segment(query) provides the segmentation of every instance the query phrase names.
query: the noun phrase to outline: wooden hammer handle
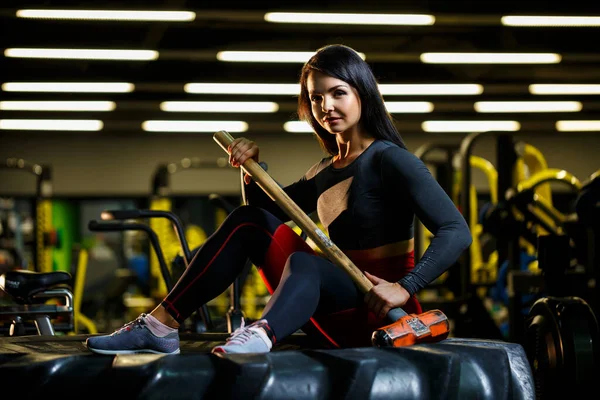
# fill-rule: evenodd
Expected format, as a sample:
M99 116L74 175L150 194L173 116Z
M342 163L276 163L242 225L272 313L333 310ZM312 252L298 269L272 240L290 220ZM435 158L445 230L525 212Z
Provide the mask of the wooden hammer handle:
M241 166L267 194L306 234L330 260L346 271L351 278L363 293L367 293L373 286L373 285L362 272L318 227L257 162L252 159L247 159ZM224 131L218 131L213 135L213 139L228 153L228 147L234 140L228 132Z

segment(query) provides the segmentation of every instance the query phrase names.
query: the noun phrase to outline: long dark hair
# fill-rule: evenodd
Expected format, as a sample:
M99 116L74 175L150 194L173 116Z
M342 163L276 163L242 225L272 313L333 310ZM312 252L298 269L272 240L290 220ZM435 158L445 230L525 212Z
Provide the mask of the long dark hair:
M307 87L307 79L310 71L317 71L344 81L356 89L361 101L361 125L371 135L377 139L388 140L405 149L407 149L386 108L376 80L370 67L355 50L345 45L335 44L320 48L306 63L302 69L300 79L301 92L298 101L298 115L300 119L309 123L312 127L322 148L331 155L337 155L338 147L334 136L319 125L312 113L310 100Z

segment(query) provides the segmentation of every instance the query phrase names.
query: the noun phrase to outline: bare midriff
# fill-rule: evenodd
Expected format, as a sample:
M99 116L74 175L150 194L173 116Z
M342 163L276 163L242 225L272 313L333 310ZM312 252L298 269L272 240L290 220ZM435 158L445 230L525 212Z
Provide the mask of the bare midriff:
M358 260L363 261L380 260L403 255L412 252L414 249L414 239L410 239L408 240L396 242L373 248L358 250L342 250L350 259L358 261Z

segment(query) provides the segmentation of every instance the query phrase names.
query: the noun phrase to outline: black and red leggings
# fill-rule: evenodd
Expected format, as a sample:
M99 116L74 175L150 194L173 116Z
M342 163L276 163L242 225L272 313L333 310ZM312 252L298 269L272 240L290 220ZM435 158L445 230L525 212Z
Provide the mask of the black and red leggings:
M301 328L308 334L317 333L334 347L370 345L370 332L388 322L376 318L365 307L362 294L348 275L328 260L320 256L291 228L263 209L251 206L241 206L232 212L215 232L200 247L184 273L161 304L180 324L203 304L224 292L241 272L248 258L259 269L259 273L272 296L264 309L262 317L267 320L277 340L281 340ZM386 265L368 266L370 272L386 280L398 280L413 267L412 253L384 261ZM408 312L422 312L414 296L403 308ZM362 270L359 260L353 260Z

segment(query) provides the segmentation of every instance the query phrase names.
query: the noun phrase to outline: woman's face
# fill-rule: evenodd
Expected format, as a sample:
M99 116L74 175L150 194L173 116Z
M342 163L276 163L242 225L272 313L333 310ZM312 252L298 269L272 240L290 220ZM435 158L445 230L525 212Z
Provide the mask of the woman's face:
M351 86L346 82L317 71L311 71L308 76L307 81L307 88L313 116L324 129L333 134L345 132L352 130L357 129L361 116L361 105L360 98L356 89Z

